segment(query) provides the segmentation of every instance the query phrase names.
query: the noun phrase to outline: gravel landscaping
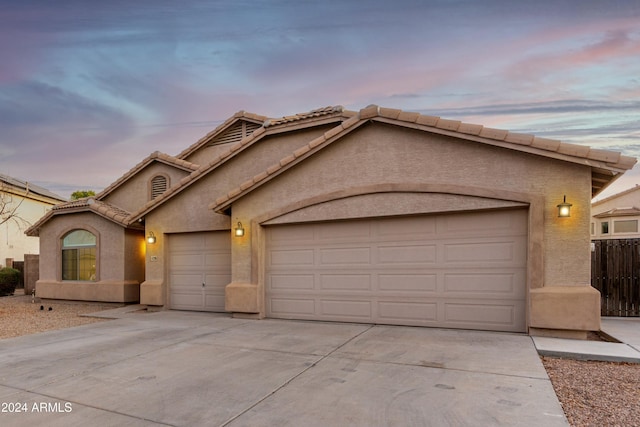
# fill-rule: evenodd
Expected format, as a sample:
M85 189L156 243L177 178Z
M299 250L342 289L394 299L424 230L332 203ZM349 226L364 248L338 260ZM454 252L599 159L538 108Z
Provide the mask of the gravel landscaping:
M640 426L640 364L581 361L543 357L542 362L547 371L560 402L569 421L572 426ZM115 304L56 301L40 301L37 297L34 301L31 296L0 297L0 339L7 338L105 321L105 319L80 316L122 306Z
M102 303L67 302L51 301L42 301L38 298L33 299L29 296L11 296L0 298L0 339L7 338L65 328L104 321L105 319L80 316L84 314L92 313L117 307L122 305Z
M572 360L543 357L542 360L561 404L570 424L574 426L640 426L640 364Z

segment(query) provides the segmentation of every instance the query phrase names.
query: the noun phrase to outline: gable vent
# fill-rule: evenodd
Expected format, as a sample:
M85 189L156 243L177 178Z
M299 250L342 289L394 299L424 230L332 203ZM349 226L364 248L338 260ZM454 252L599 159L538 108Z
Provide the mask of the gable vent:
M208 146L215 146L225 144L238 142L252 133L262 125L251 122L240 121L227 130L210 142Z
M151 183L151 198L152 200L159 196L167 190L167 177L159 175L152 178Z

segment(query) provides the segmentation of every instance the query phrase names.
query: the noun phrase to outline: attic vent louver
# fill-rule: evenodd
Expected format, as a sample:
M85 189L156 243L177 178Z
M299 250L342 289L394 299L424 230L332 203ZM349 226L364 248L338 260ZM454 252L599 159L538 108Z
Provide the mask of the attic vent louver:
M261 124L251 123L253 122L240 121L211 141L208 146L215 146L225 144L238 142L244 138L249 135L258 128L261 127Z
M151 198L152 200L159 196L167 190L167 177L159 175L152 178L151 183Z

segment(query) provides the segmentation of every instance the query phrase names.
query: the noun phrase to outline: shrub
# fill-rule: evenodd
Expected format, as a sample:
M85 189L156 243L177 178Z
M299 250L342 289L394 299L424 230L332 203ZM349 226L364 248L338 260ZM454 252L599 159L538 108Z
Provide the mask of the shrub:
M12 295L15 291L16 287L19 283L20 279L20 271L9 267L4 268L0 269L0 296L5 296Z

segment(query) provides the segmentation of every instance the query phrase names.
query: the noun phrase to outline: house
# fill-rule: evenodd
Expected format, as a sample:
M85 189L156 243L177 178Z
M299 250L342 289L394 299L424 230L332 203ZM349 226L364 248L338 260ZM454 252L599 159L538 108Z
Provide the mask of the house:
M23 261L24 254L38 254L39 248L38 238L25 235L25 230L45 215L51 207L67 200L41 187L0 173L0 265L7 266L6 260Z
M590 200L637 161L618 153L373 105L356 112L330 107L275 119L240 111L175 157L155 152L95 197L57 206L27 231L41 240L40 278L36 291L41 298L134 302L171 309L228 312L239 317L358 322L524 332L549 335L582 337L600 327L599 293L590 286ZM559 217L559 209L569 206L570 212Z
M635 187L628 189L592 203L591 236L593 240L640 238L640 231L638 225L640 218L640 186L636 185Z

